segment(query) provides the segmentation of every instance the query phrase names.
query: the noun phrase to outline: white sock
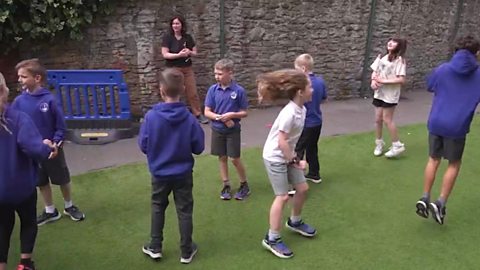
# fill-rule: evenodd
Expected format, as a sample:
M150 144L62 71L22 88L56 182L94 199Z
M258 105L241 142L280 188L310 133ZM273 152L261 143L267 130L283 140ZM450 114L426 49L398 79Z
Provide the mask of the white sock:
M49 206L46 206L45 209L46 213L52 214L52 212L53 214L55 210L55 206L53 204Z
M290 220L292 223L297 223L301 221L301 216L292 216L291 215Z
M383 144L384 143L383 139L376 139L375 142L377 144Z
M65 208L69 208L74 205L73 204L72 200L71 199L70 201L64 201Z
M268 233L268 240L270 241L274 241L279 238L280 238L280 236L279 232L273 231L274 230L269 230Z
M399 141L395 141L397 142L392 142L392 145L398 147L404 145Z

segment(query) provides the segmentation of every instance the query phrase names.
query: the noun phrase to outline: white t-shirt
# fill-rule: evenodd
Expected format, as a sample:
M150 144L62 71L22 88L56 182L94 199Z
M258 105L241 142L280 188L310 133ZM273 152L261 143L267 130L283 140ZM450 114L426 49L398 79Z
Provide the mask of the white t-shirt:
M379 74L380 78L387 79L392 79L398 76L406 76L406 65L404 60L401 56L391 62L388 61L388 54L381 58L377 57L376 59L370 67L375 72ZM401 84L384 84L375 91L374 92L374 98L379 99L387 103L398 103L400 96Z
M288 144L294 156L294 152L295 146L302 132L304 126L306 114L306 109L304 106L300 107L291 100L280 112L272 126L263 149L263 158L271 162L287 162L279 146L279 132L282 131L288 134Z

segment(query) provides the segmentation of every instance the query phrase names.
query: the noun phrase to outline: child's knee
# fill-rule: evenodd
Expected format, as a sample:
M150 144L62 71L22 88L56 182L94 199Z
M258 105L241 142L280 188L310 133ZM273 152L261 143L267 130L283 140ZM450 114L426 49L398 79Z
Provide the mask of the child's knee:
M231 158L231 161L234 166L238 166L241 165L241 161L240 157L236 157L238 158Z

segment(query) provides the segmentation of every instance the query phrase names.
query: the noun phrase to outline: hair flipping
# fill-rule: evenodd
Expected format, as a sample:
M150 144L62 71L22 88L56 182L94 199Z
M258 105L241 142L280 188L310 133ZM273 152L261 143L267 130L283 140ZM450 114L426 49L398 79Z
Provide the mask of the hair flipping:
M174 98L180 96L184 91L184 78L183 74L179 71L173 68L168 68L166 69L160 73L159 80L160 84L163 86L164 90L164 94L169 97Z
M307 76L303 72L293 69L284 69L280 70L261 74L257 77L257 88L258 94L261 99L270 100L275 100L283 98L287 98L293 100L298 90L304 91L309 82Z

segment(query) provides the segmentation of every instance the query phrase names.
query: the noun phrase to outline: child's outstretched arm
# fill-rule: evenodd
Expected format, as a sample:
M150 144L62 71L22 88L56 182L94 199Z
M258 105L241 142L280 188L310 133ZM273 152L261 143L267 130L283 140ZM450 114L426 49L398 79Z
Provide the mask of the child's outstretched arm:
M54 136L52 139L53 143L55 143L59 147L62 143L64 139L64 135L66 130L66 125L63 112L63 108L54 100L52 100L51 104L50 104L53 109L53 114L55 118L55 131Z

